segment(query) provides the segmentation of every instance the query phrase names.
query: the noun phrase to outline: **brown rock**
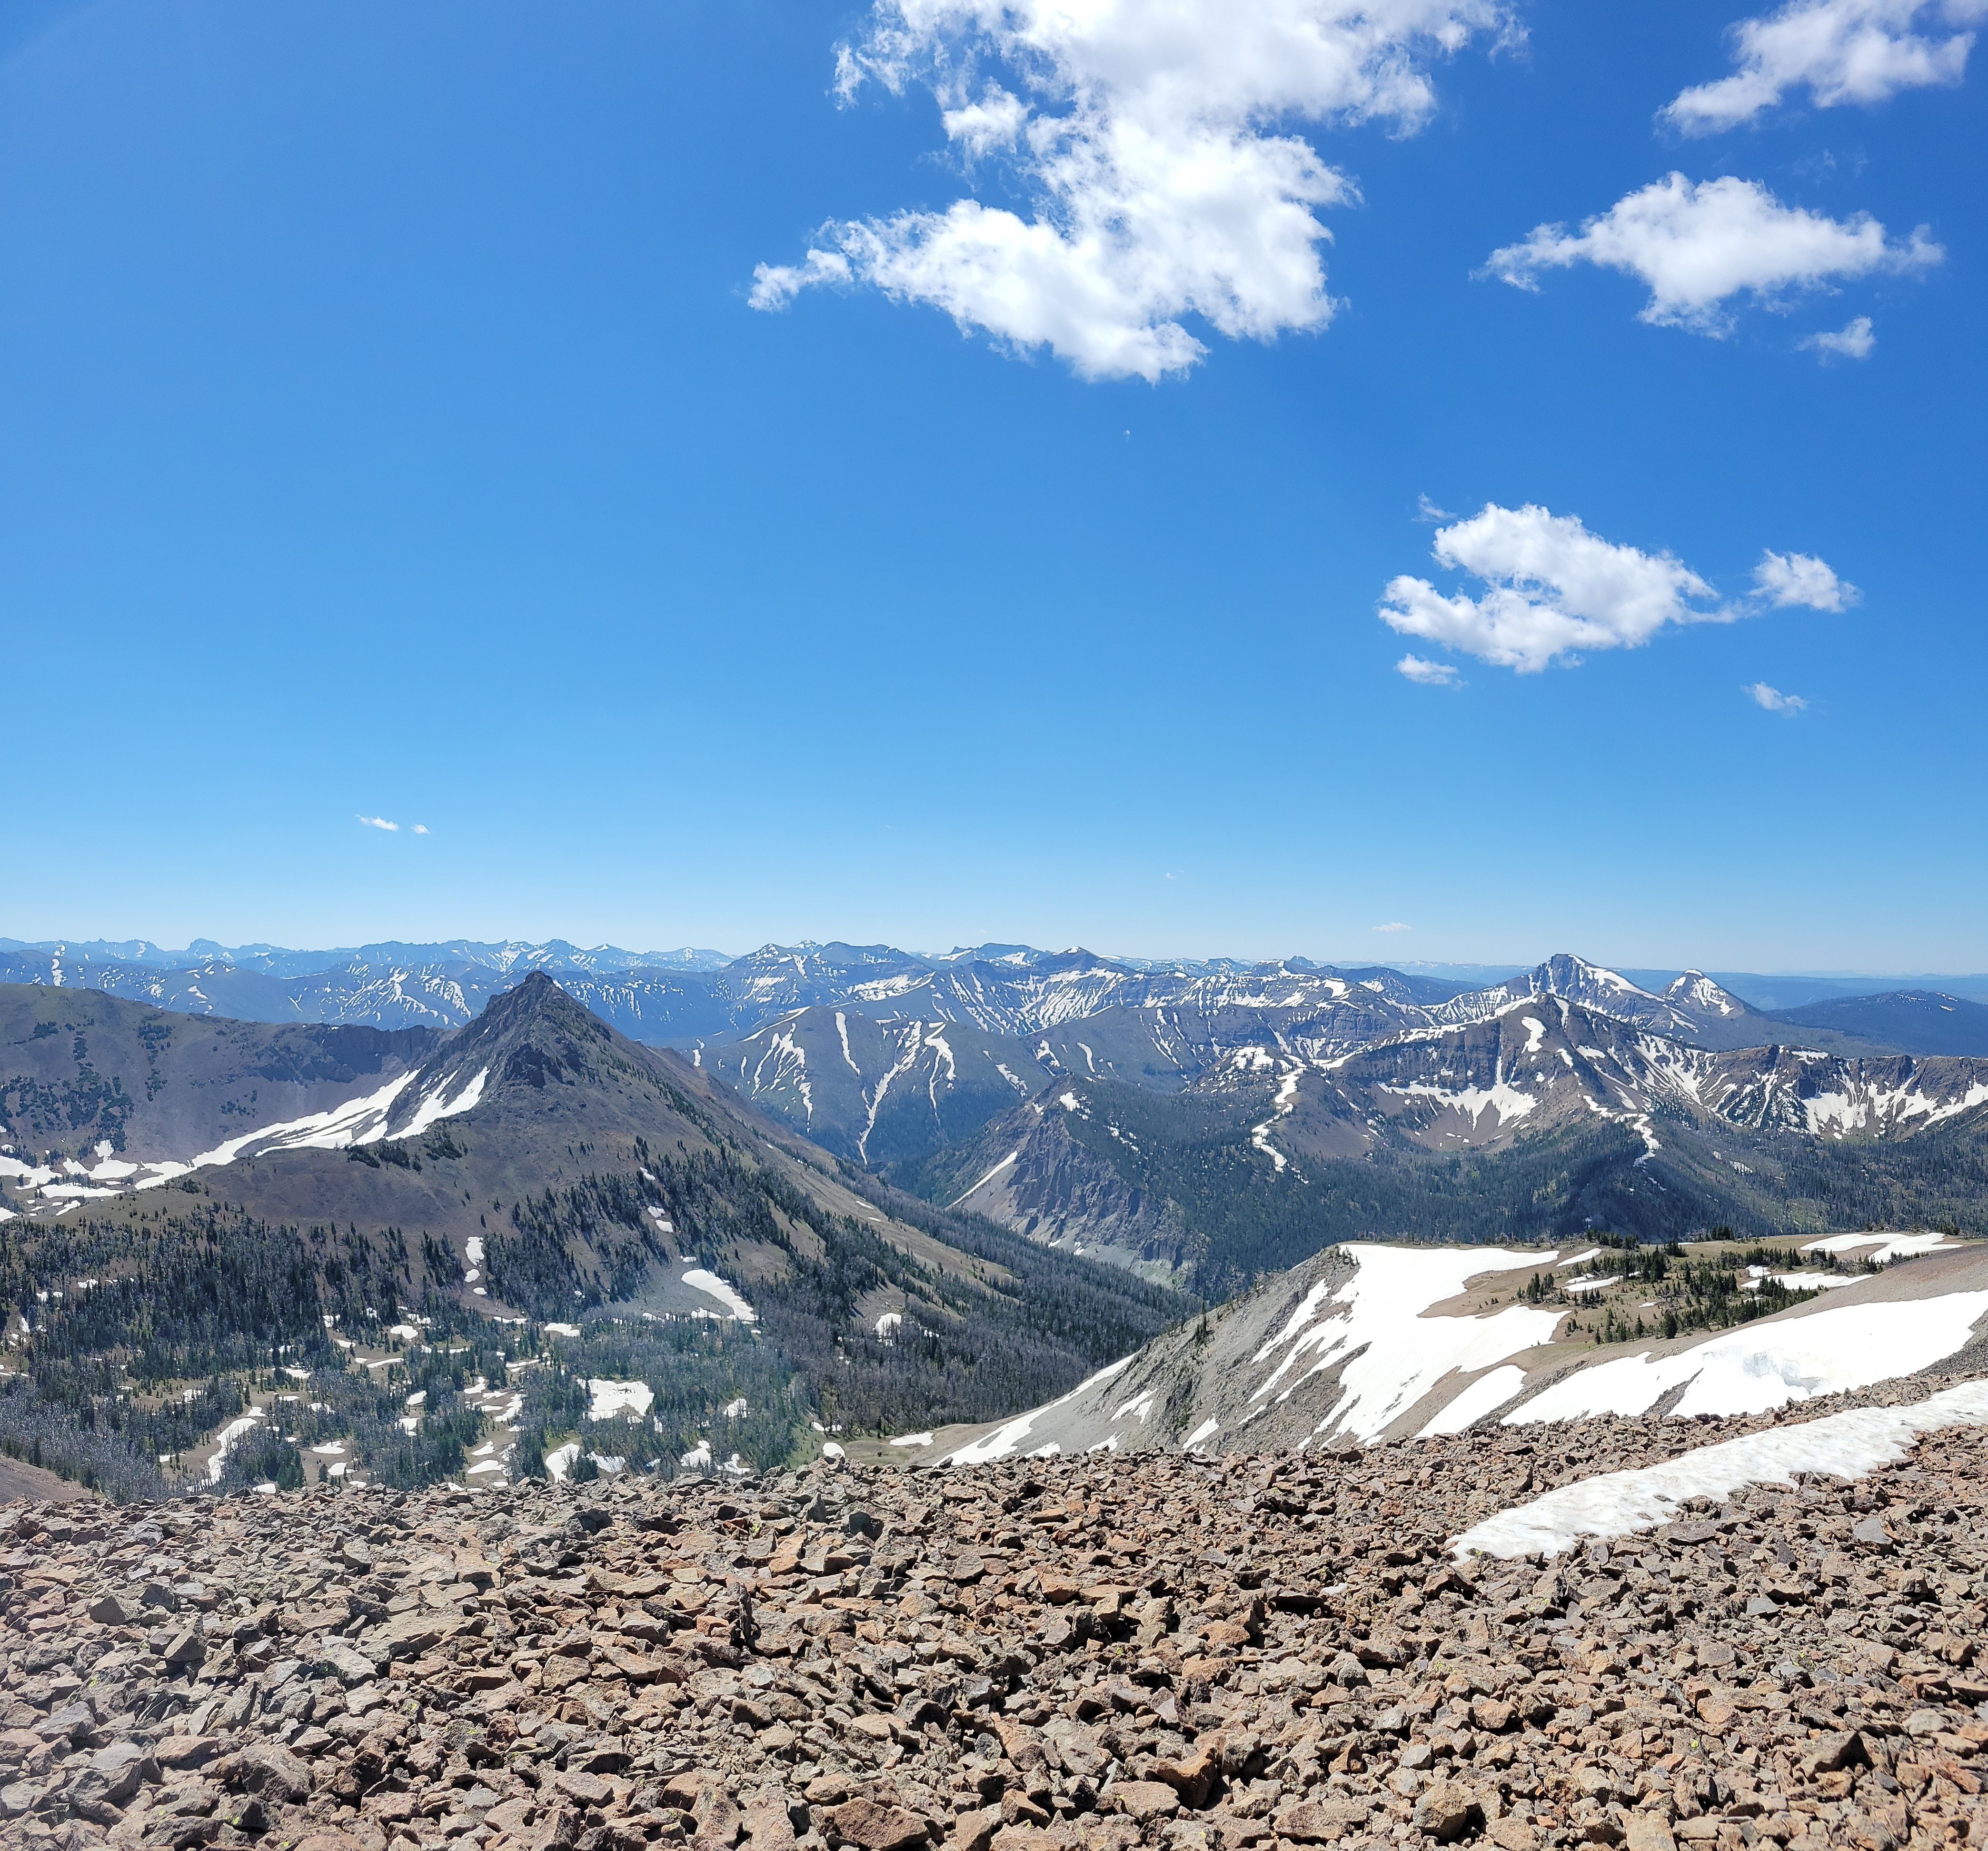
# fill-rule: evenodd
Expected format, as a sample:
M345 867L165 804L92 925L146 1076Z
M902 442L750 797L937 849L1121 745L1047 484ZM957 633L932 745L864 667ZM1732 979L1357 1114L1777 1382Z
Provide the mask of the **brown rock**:
M1482 1808L1474 1792L1458 1782L1442 1779L1434 1782L1423 1790L1415 1801L1413 1817L1415 1825L1439 1843L1454 1842L1483 1821Z
M706 1785L691 1812L696 1838L703 1843L730 1846L736 1843L745 1829L744 1815L722 1783L715 1780Z
M1701 1698L1696 1706L1698 1717L1707 1729L1721 1732L1731 1726L1736 1713L1735 1706L1729 1699L1712 1694Z
M859 1846L861 1851L911 1851L911 1848L923 1844L930 1834L925 1819L873 1793L863 1793L829 1810L823 1822L830 1837Z
M560 1792L583 1806L600 1806L610 1798L613 1791L606 1780L599 1775L570 1768L556 1776L553 1784Z
M1181 1797L1173 1787L1161 1781L1136 1780L1117 1783L1111 1791L1117 1810L1141 1824L1156 1819L1172 1816L1180 1809Z
M218 1769L228 1785L242 1788L261 1797L293 1804L308 1798L313 1781L309 1765L274 1742L255 1742L240 1751Z
M1858 1765L1869 1766L1870 1757L1861 1732L1852 1731L1823 1734L1811 1743L1802 1764L1804 1775L1812 1780L1820 1775Z
M211 1735L173 1735L163 1738L153 1747L153 1755L164 1769L183 1770L201 1766L220 1751L219 1739Z
M1336 1842L1350 1830L1366 1826L1371 1812L1370 1802L1357 1797L1328 1797L1291 1802L1279 1809L1274 1822L1278 1837L1303 1844Z
M948 1851L987 1851L1003 1823L1002 1807L994 1805L958 1815L948 1843Z
M1675 1843L1668 1824L1661 1815L1647 1811L1639 1811L1629 1815L1626 1836L1627 1851L1675 1851Z
M1219 1743L1205 1740L1198 1744L1194 1752L1177 1762L1156 1761L1149 1770L1150 1776L1175 1788L1184 1805L1193 1809L1202 1807L1220 1772Z
M485 1814L484 1823L492 1832L502 1835L518 1833L529 1825L536 1810L536 1802L531 1797L521 1795L502 1801Z
M786 1802L776 1796L756 1799L743 1810L742 1822L745 1832L755 1851L789 1851L796 1837Z

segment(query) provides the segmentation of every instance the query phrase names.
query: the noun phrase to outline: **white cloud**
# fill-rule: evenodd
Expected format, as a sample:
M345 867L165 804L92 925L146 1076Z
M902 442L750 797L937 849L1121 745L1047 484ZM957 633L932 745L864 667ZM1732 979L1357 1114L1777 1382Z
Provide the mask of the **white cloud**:
M417 824L412 826L412 834L425 837L431 832L426 825Z
M1783 554L1766 550L1753 576L1756 595L1775 607L1800 607L1838 613L1859 601L1861 594L1856 587L1841 580L1833 569L1817 557L1802 554Z
M1805 710L1807 706L1806 699L1799 695L1781 692L1763 682L1745 686L1743 691L1763 709L1791 717Z
M1883 225L1865 214L1844 222L1783 205L1760 184L1727 177L1695 184L1676 171L1621 199L1606 213L1586 220L1576 234L1560 225L1541 225L1522 242L1495 251L1486 264L1489 272L1521 288L1536 289L1542 271L1585 262L1633 275L1650 287L1651 299L1640 314L1644 320L1719 336L1730 327L1723 305L1743 291L1771 306L1789 291L1826 288L1834 280L1920 269L1941 262L1945 254L1921 227L1905 242L1888 239Z
M1861 360L1868 357L1875 347L1875 342L1871 318L1865 315L1855 317L1840 331L1826 331L1811 335L1797 343L1802 349L1816 351L1826 358L1848 358Z
M1081 376L1156 379L1192 367L1207 350L1184 322L1194 316L1226 337L1263 339L1325 326L1334 312L1319 249L1330 235L1317 211L1357 198L1354 185L1298 135L1270 132L1272 124L1381 122L1401 133L1418 127L1435 107L1427 65L1484 32L1510 31L1503 0L1175 0L1162 5L1128 0L876 0L864 36L838 51L838 87L846 100L871 80L897 93L918 83L935 94L950 145L965 163L1002 157L1028 199L1023 212L962 197L945 208L828 225L800 265L759 265L750 299L756 308L779 309L811 286L860 282L898 301L931 304L1016 350L1047 347Z
M1412 926L1399 922L1394 922L1375 926L1371 929L1376 932L1388 933L1398 933L1410 932L1412 929Z
M379 817L373 817L360 814L357 818L362 824L374 828L390 832L397 832L400 827L398 823Z
M1822 560L1807 555L1765 553L1755 573L1753 597L1739 604L1720 602L1712 586L1672 555L1609 542L1591 533L1580 519L1530 504L1514 510L1489 503L1479 515L1438 530L1432 549L1439 563L1482 580L1489 588L1480 596L1445 595L1425 579L1404 574L1387 585L1379 614L1391 628L1522 673L1538 672L1560 657L1576 660L1579 651L1639 647L1668 625L1731 621L1773 606L1841 610L1858 595ZM1410 655L1396 666L1413 680L1435 681L1440 667Z
M1659 113L1684 134L1709 134L1752 121L1795 88L1807 87L1817 107L1876 103L1907 89L1960 83L1974 36L1961 28L1988 14L1988 0L1792 0L1771 15L1741 20L1732 30L1737 69L1728 77L1685 90ZM1915 29L1930 26L1931 36Z
M1459 672L1452 665L1428 661L1410 653L1404 655L1396 665L1397 672L1412 682L1426 685L1453 686L1459 685Z

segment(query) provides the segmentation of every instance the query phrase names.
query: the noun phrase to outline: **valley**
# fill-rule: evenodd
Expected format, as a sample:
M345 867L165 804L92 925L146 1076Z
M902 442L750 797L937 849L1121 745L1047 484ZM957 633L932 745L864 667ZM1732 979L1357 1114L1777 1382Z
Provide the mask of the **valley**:
M1814 1271L1815 1243L1874 1226L1980 1232L1988 1193L1988 1058L1761 1041L1785 1026L1696 972L1654 990L1566 955L1480 991L1401 973L1303 964L1151 967L999 946L938 961L844 946L660 967L613 952L450 946L489 992L460 1023L264 1023L163 1009L87 981L0 985L0 1294L8 1306L0 1452L130 1494L171 1484L502 1483L539 1474L758 1470L827 1449L885 1457L898 1436L996 1431L1145 1350L1250 1328L1239 1310L1408 1244L1444 1264L1540 1267L1554 1332L1496 1366L1536 1376L1638 1343L1813 1311L1806 1294L1881 1289L1845 1275L1812 1287L1733 1274L1736 1254L1772 1253L1788 1277ZM692 997L710 1035L638 1039L586 1004L604 984L624 998ZM1564 1277L1568 1254L1633 1247L1678 1277L1649 1291ZM267 949L226 960L245 984L322 978ZM1061 1416L1075 1445L1131 1443L1085 1401ZM127 956L76 966L90 974L172 972ZM1165 1404L1201 1406L1175 1372Z

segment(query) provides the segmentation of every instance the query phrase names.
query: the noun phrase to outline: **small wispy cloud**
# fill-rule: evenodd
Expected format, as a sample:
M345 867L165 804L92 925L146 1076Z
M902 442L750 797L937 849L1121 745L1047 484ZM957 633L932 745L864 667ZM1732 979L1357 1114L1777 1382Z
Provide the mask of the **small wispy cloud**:
M428 836L431 832L427 825L417 824L412 826L412 833L418 835Z
M1763 682L1744 686L1743 692L1763 710L1791 717L1806 710L1808 704L1805 699L1797 695L1785 693Z
M1876 346L1871 317L1858 315L1841 330L1819 332L1797 343L1798 348L1817 353L1825 361L1845 358L1861 360L1868 357Z
M1411 932L1413 929L1410 925L1400 922L1393 922L1376 926L1371 929L1374 932L1383 933L1400 933Z
M1428 661L1411 654L1405 655L1396 665L1397 671L1405 678L1419 685L1449 687L1460 685L1459 671L1452 665Z
M398 832L400 827L399 823L380 817L360 814L356 819L364 826L389 832Z
M1827 563L1815 556L1797 553L1780 553L1766 550L1753 574L1755 596L1776 607L1804 607L1838 614L1861 601L1859 588L1841 579Z
M1450 511L1442 509L1425 492L1418 495L1418 520L1425 524L1450 521L1457 517Z

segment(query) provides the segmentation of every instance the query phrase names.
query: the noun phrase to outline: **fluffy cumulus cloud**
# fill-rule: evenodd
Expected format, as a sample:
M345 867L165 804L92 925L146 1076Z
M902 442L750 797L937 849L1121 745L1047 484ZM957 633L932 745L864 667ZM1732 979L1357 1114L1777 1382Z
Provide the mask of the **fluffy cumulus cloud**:
M1799 342L1800 347L1817 353L1826 361L1835 359L1867 359L1876 345L1871 318L1865 315L1853 318L1841 330L1818 332Z
M1805 90L1817 107L1878 103L1905 89L1959 83L1974 39L1969 28L1988 14L1988 0L1794 0L1767 17L1743 19L1732 29L1736 69L1727 77L1683 90L1661 113L1666 123L1686 134L1709 134L1753 121L1796 90Z
M1746 686L1742 691L1763 710L1791 718L1805 710L1808 702L1800 695L1783 692L1763 682Z
M1351 181L1280 123L1382 123L1399 133L1419 127L1435 104L1428 66L1479 35L1510 30L1502 0L877 0L864 37L839 52L837 86L846 100L872 81L896 93L921 84L935 94L950 146L962 164L1000 161L1026 201L1022 211L969 196L945 208L827 225L800 263L759 266L750 300L775 310L814 286L863 283L897 301L930 304L1016 351L1049 348L1084 377L1158 379L1192 368L1207 351L1189 319L1229 337L1263 339L1324 326L1334 312L1320 249L1330 235L1318 214L1354 196Z
M1577 660L1583 652L1641 646L1668 626L1729 621L1770 607L1799 606L1840 611L1857 596L1823 561L1808 555L1766 553L1756 570L1753 596L1737 603L1722 601L1709 584L1674 556L1611 542L1589 531L1580 519L1532 505L1511 509L1489 503L1478 515L1438 530L1433 550L1439 564L1479 580L1486 588L1479 594L1445 594L1425 578L1400 575L1387 585L1379 614L1392 628L1520 673L1540 672L1557 659ZM1449 678L1408 670L1405 662L1397 666L1412 679L1431 682Z
M1487 263L1488 272L1521 288L1536 289L1542 272L1586 263L1638 277L1652 292L1642 320L1717 336L1730 326L1726 303L1744 293L1770 306L1795 291L1827 287L1838 281L1922 269L1941 261L1944 253L1922 227L1907 240L1893 239L1878 222L1865 214L1843 221L1782 204L1765 186L1729 176L1697 184L1675 172L1626 197L1571 233L1564 225L1540 225L1521 242L1495 251Z
M399 823L380 817L360 814L356 819L367 827L388 832L398 832L400 827Z

